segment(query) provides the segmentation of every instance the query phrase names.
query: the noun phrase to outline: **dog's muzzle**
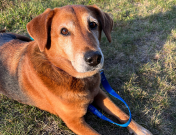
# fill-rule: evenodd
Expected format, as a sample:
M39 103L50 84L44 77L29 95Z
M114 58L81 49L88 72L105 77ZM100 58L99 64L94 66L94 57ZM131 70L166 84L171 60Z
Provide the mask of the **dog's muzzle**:
M101 61L102 57L101 53L98 51L88 51L90 52L86 52L85 56L84 54L84 59L88 65L94 67L98 65Z
M72 63L73 67L78 71L76 72L81 72L81 73L97 70L98 72L101 68L102 69L104 62L104 58L102 53L100 49L95 51L91 50L86 52L87 53L81 54L83 53L78 53L78 55L76 55L75 60L72 61Z

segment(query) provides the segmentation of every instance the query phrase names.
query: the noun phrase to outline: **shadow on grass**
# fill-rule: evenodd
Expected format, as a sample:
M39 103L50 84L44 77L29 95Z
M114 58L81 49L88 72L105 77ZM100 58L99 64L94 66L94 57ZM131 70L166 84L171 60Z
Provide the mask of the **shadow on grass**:
M156 135L168 135L175 134L176 132L174 129L176 122L176 112L175 107L176 103L174 99L173 94L175 95L176 93L172 88L163 90L161 88L161 84L158 79L157 75L161 78L169 75L164 71L164 60L160 59L161 58L156 58L156 54L160 52L168 41L173 42L169 39L172 34L172 30L176 29L176 8L174 5L171 10L164 13L160 12L160 13L151 15L144 18L138 17L133 20L125 22L123 21L119 21L115 22L115 26L112 35L112 39L115 40L112 44L107 46L106 44L102 43L103 52L105 52L105 75L107 71L108 79L111 85L125 100L129 105L132 111L133 119ZM149 69L157 65L160 65L160 70L158 74ZM167 82L174 86L176 82L168 79ZM148 71L144 71L143 68L149 63ZM161 99L157 99L159 96L156 94L161 94ZM117 105L120 101L115 101ZM172 95L170 94L170 90L172 91ZM173 41L175 44L175 39Z

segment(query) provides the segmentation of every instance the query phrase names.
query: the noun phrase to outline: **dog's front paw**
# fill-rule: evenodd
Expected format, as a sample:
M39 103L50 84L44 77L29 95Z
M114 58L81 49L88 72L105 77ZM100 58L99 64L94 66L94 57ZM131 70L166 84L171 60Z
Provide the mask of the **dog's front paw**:
M135 135L153 135L150 131L139 125L140 124L135 123L137 127L138 128L133 129L129 127L128 128L128 129L130 133L130 134Z

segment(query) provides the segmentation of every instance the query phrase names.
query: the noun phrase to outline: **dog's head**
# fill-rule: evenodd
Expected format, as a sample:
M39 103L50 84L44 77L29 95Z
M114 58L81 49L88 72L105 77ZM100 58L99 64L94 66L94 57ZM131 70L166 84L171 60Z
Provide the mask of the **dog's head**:
M45 53L52 64L74 76L72 72L76 72L82 74L90 73L87 75L80 76L75 75L75 77L83 77L91 75L96 73L103 67L104 59L100 46L101 31L103 30L109 42L111 42L111 38L110 33L112 29L113 22L109 15L103 12L96 6L83 6L76 5L72 6L67 6L59 8L55 8L54 10L48 9L43 13L38 16L31 21L27 25L27 29L30 35L37 43L39 47L40 51ZM62 58L62 64L61 60Z

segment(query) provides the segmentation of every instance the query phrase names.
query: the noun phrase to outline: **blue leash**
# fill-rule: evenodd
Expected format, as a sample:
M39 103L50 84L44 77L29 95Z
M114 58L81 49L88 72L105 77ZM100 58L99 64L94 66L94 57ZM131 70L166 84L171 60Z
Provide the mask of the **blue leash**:
M131 117L131 112L128 105L127 104L116 92L112 89L107 80L104 74L104 73L103 69L100 73L101 77L101 82L106 91L111 95L123 102L126 106L128 108L130 117L128 121L124 124L119 124L114 122L106 117L101 113L91 104L88 106L88 110L90 111L97 116L102 119L109 122L122 127L126 127L130 124L132 116Z
M103 86L108 93L121 101L125 104L129 111L130 118L129 118L128 122L127 122L124 124L119 124L114 122L106 117L101 113L91 104L88 106L88 110L90 111L97 116L102 119L109 122L122 127L126 127L130 124L131 120L131 112L126 102L112 89L107 80L104 74L104 72L102 69L100 73L101 77L101 82ZM31 37L30 38L31 40L35 40Z

